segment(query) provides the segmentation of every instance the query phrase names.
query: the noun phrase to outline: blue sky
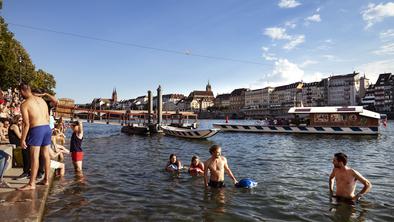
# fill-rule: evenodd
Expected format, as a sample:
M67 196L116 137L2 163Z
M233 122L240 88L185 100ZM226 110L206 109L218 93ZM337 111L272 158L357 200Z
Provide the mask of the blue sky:
M95 97L110 97L113 87L117 88L119 99L127 99L146 94L146 90L155 90L160 83L165 93L182 93L187 95L192 90L204 89L208 79L215 94L229 92L233 89L243 87L255 89L270 85L274 86L300 81L315 81L333 74L345 74L357 71L368 76L374 83L378 74L384 72L394 72L394 1L375 1L355 0L339 1L309 0L217 0L190 1L174 0L116 0L110 1L94 0L45 1L5 0L1 14L9 24L9 28L28 51L35 65L53 74L57 81L56 96L72 98L81 103L89 102ZM119 44L28 28L23 26L69 33L121 43ZM133 44L178 52L174 53L131 46ZM232 59L233 61L193 56L199 55Z

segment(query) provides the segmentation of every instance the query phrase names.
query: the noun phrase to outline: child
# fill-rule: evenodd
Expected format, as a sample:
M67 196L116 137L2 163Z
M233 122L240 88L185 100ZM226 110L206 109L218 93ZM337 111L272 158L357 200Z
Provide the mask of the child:
M70 143L70 150L74 167L76 173L80 175L82 175L82 166L83 154L84 154L82 149L83 133L83 126L81 122L77 121L76 121L71 124L71 128L73 132Z
M193 176L203 175L204 173L204 164L199 160L198 156L196 156L194 155L191 160L191 162L188 172L189 170L189 174Z
M181 161L179 160L177 160L177 158L175 154L171 154L166 166L165 169L168 172L173 172L171 173L178 172L180 172L178 171L182 168Z
M65 164L61 162L56 161L60 154L61 155L70 153L71 152L64 147L64 146L53 143L53 139L52 142L51 147L49 150L49 154L51 159L50 164L50 166L53 170L54 168L57 176L63 177L65 173Z

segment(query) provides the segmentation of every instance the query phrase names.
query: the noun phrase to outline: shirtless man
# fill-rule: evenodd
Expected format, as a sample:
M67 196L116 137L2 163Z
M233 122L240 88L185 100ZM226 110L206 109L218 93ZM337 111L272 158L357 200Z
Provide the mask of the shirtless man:
M221 147L217 145L213 145L209 150L211 156L204 164L206 167L204 171L204 177L205 187L209 186L215 188L220 188L225 187L224 180L224 172L225 170L230 177L236 185L237 181L229 167L228 168L227 159L223 156L221 156ZM210 171L210 179L208 183L208 180L208 171Z
M355 201L360 199L365 193L369 192L372 186L371 183L358 172L350 167L346 166L347 162L347 156L343 153L336 153L332 161L334 166L333 170L329 178L329 187L331 195L332 196ZM360 192L355 195L355 191L356 185L357 180L361 182L364 186ZM336 192L333 196L334 182L334 177L336 184Z
M31 171L30 180L28 184L18 189L21 190L31 190L36 188L36 178L39 165L39 156L41 151L44 160L45 170L45 174L44 179L39 183L43 185L48 185L49 183L50 161L49 150L51 142L51 130L49 126L49 122L48 107L45 101L40 97L33 95L29 85L22 83L20 86L20 92L25 100L21 105L21 110L23 122L21 141L21 147L24 149L30 146L30 151Z

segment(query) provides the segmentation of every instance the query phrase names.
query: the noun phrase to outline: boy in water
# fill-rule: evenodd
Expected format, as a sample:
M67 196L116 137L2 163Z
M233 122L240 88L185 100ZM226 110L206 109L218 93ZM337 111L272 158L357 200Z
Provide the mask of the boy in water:
M82 163L84 154L82 149L83 133L83 126L81 122L77 121L76 121L71 124L71 128L73 132L71 137L70 146L70 150L74 167L75 171L78 175L82 175Z

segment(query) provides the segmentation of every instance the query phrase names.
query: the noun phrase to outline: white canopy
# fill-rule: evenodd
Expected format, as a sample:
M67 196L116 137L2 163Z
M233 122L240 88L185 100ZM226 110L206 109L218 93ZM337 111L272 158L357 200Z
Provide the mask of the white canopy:
M340 107L334 106L329 106L327 107L293 107L289 109L288 113L291 114L301 114L322 113L358 113L359 115L373 118L380 119L380 114L375 112L370 111L365 109L361 106L344 106Z

